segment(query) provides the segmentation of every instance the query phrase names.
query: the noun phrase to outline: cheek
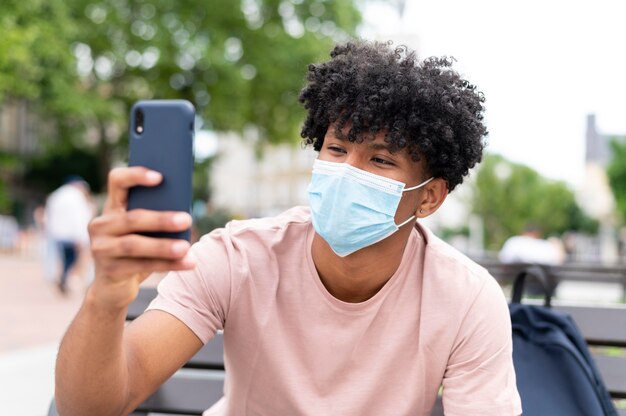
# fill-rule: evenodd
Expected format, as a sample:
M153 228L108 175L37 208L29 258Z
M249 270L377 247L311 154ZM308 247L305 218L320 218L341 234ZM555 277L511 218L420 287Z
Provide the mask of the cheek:
M405 220L409 217L414 214L417 209L418 201L418 194L415 192L408 192L404 193L401 199L397 210L395 215L396 223L401 222Z

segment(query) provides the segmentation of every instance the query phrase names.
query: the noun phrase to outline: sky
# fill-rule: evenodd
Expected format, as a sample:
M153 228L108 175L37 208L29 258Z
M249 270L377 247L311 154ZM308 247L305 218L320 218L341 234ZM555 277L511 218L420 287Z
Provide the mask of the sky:
M365 9L362 36L369 38L390 39L416 50L420 57L448 55L456 58L455 68L485 94L488 151L501 154L511 160L531 166L546 177L566 181L575 189L581 187L584 181L584 147L587 114L594 113L600 134L626 135L626 26L624 22L626 3L619 1L597 0L593 1L527 0L520 2L485 0L468 1L458 0L407 0L401 21L397 10L382 2L371 2Z

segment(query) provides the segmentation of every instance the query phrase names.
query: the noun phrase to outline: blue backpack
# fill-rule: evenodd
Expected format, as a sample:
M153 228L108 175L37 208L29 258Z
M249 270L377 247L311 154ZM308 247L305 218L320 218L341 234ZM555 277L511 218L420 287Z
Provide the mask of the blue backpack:
M511 305L509 305L513 331L513 358L516 374L518 391L521 397L524 416L618 416L609 396L585 342L573 320L569 315L552 310L550 305L553 286L551 287L543 269L538 266L530 266L515 278ZM528 274L541 282L545 290L544 306L525 305L520 303L525 279Z

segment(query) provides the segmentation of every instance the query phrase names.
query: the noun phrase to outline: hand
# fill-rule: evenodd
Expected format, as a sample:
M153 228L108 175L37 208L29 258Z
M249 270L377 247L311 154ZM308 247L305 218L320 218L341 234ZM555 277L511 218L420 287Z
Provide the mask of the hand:
M157 186L162 180L162 176L157 172L142 167L114 168L108 175L108 196L102 216L94 218L89 225L92 253L95 263L95 279L91 290L97 301L111 306L124 307L131 303L137 295L140 283L153 272L162 271L191 269L195 267L195 262L188 252L190 245L186 240L157 238L138 235L139 232L161 231L170 232L183 231L191 226L191 216L185 212L169 212L138 209L127 211L128 193L129 188L140 185L145 186Z

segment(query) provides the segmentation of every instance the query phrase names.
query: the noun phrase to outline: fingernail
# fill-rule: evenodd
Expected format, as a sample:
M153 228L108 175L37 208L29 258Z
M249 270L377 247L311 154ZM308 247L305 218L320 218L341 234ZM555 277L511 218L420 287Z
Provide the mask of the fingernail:
M178 213L174 215L172 220L175 225L179 225L180 226L189 224L189 220L190 218L188 214L186 213Z
M149 181L154 182L159 181L162 179L162 175L158 172L154 171L149 171L146 173L146 177Z
M177 242L173 243L171 249L174 254L181 254L186 251L189 247L189 243L182 241Z

